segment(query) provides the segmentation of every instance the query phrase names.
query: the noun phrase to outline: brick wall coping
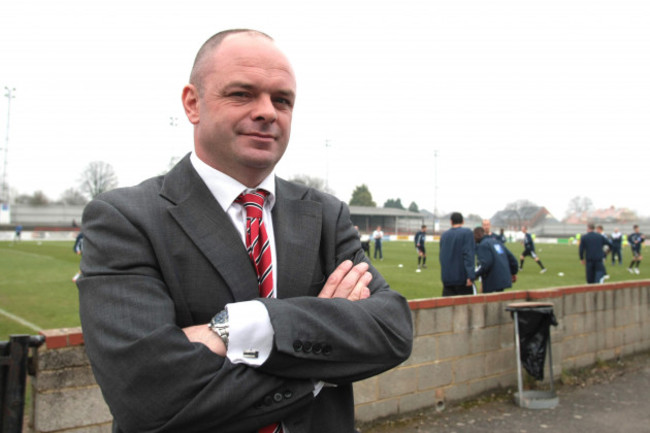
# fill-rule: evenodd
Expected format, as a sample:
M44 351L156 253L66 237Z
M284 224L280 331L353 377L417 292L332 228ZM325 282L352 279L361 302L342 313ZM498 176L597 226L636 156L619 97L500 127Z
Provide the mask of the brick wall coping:
M83 345L84 341L81 327L74 327L72 328L65 328L45 330L39 332L39 334L45 336L45 342L47 349L56 349L64 347Z
M532 301L540 299L558 298L569 294L615 290L629 288L650 286L650 279L633 281L610 283L606 284L573 286L522 291L512 291L489 294L483 294L463 296L417 299L409 301L410 310L428 309L442 307L492 302L515 301ZM45 336L47 349L55 349L83 345L84 341L81 327L41 330L39 334Z
M410 300L409 303L411 310L427 309L442 307L490 302L519 301L532 301L541 299L558 298L571 294L614 290L638 287L644 287L650 285L650 280L635 280L637 281L618 282L605 284L572 286L544 289L540 289L521 291L509 291L497 293L460 296L420 299Z

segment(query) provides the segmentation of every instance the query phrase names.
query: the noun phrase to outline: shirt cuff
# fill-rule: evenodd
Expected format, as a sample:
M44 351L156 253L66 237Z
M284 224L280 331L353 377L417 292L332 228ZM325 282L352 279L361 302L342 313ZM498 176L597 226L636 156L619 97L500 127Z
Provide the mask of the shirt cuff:
M260 366L267 360L270 355L273 345L274 332L268 312L263 303L256 300L227 304L226 308L228 312L229 324L229 342L226 357L234 364L245 364L251 366Z

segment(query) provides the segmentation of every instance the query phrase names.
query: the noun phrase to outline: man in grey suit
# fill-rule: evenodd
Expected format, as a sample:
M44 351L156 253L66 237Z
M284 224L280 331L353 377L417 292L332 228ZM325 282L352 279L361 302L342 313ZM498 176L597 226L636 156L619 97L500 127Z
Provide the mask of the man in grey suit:
M389 286L364 255L346 205L330 195L276 178L273 170L288 145L296 88L294 73L286 57L266 34L248 30L233 30L214 35L200 49L182 99L188 119L194 125L194 152L179 162L168 174L148 180L137 186L111 191L96 198L85 209L83 223L85 241L79 285L81 318L86 348L97 380L114 417L113 432L266 432L271 424L290 433L354 432L354 409L352 383L390 369L408 358L412 345L411 314L406 300ZM243 192L260 189L267 191L263 212L273 259L273 296L259 298L257 274L245 247L245 210L234 200Z

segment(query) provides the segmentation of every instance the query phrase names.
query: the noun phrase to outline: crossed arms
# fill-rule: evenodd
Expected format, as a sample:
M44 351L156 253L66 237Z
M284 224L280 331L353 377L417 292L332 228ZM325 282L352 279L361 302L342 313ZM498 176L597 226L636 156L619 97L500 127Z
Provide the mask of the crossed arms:
M268 311L275 333L272 352L268 360L258 368L232 363L224 357L225 351L220 339L207 328L208 320L226 304L236 301L220 275L162 206L133 206L153 199L115 195L88 204L84 217L85 249L80 287L80 309L87 351L97 380L119 426L126 431L155 432L217 430L223 432L251 430L294 414L314 400L314 382L319 380L342 385L380 373L404 361L410 353L412 341L410 310L403 297L391 290L381 275L367 263L345 206L323 214L323 227L332 227L332 239L321 238L316 262L302 272L315 272L308 287L279 287L279 291L303 294L285 299L260 299ZM298 341L327 345L330 353L296 350ZM289 391L292 396L271 407L258 404L267 396ZM319 273L327 268L321 261L334 262L334 256L354 258L338 264L321 283ZM224 248L231 240L226 237L223 241Z

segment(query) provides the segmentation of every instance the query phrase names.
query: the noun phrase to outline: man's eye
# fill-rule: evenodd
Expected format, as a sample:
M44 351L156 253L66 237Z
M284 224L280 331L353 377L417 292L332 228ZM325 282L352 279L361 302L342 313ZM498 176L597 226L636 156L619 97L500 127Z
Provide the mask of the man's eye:
M278 97L274 99L274 102L281 105L285 105L289 107L293 106L292 105L292 101L286 98Z

